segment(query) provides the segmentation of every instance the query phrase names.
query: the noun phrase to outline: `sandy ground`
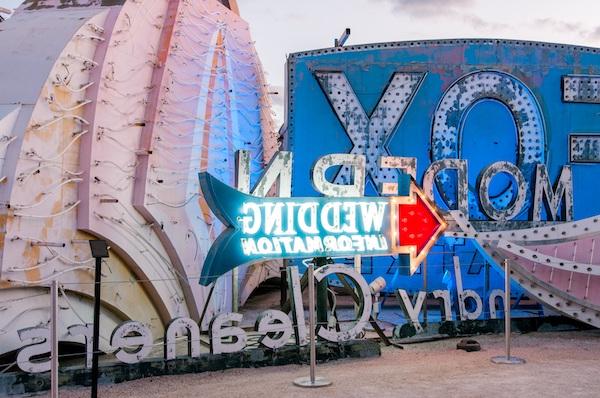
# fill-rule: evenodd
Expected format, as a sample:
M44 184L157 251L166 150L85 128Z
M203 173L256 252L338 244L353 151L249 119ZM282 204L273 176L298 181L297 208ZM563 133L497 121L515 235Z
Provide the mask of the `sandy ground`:
M474 338L482 344L482 351L469 353L455 349L458 338L412 345L405 345L405 349L383 348L381 358L337 361L318 365L317 374L334 381L332 386L313 390L302 389L291 385L295 378L308 375L308 366L295 365L254 369L240 369L200 374L160 377L101 387L99 396L103 398L208 397L419 397L600 397L600 330L582 332L534 333L513 336L513 354L525 358L528 362L523 365L495 365L490 362L490 357L503 354L503 337L499 335L479 336ZM64 398L89 396L89 389L61 389L60 396Z

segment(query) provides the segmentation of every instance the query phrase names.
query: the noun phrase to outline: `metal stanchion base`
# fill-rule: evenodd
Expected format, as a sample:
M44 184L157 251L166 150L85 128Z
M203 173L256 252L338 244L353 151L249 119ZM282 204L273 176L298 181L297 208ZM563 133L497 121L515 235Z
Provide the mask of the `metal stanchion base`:
M524 359L517 357L512 356L508 357L505 355L503 356L499 356L493 357L491 358L491 362L497 364L522 364L526 363L525 359Z
M331 386L332 382L328 380L323 377L316 377L313 384L313 381L312 383L310 377L301 377L294 380L293 384L300 387L311 388L315 388Z

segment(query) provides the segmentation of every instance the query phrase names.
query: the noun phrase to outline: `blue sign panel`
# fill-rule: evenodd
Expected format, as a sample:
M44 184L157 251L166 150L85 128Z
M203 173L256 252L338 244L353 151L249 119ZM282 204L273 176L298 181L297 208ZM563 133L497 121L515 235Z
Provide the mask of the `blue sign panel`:
M318 158L330 153L351 153L365 156L367 162L365 196L383 195L382 185L412 176L444 211L459 211L480 231L502 231L576 220L600 214L600 184L593 183L598 175L600 120L600 50L564 45L502 40L441 40L360 45L294 53L288 58L288 112L284 148L295 153L292 187L292 196L315 196L309 171ZM488 255L474 241L448 235L440 239L428 257L428 290L447 288L455 281L453 260L459 258L463 284L486 297L490 289L501 287L500 277ZM368 277L386 276L389 291L396 289L420 290L424 282L420 276L404 276L402 262L397 257L363 259L363 273ZM329 172L328 179L339 184L350 183L351 175L343 167Z

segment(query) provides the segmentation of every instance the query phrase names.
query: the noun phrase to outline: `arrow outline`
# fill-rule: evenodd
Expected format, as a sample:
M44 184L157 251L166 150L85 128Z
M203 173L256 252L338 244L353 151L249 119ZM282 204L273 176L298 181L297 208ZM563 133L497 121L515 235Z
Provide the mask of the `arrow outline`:
M409 195L405 196L396 196L390 197L390 213L391 221L390 223L391 249L394 253L409 255L409 261L410 275L412 276L427 256L431 248L436 242L447 228L448 224L440 214L438 207L430 200L416 184L411 177L410 190ZM419 254L417 254L417 245L401 245L401 235L399 229L399 223L398 206L403 205L415 205L418 199L421 199L429 211L440 225L437 228Z
M390 246L388 254L404 254L409 255L410 273L412 276L420 264L425 258L431 248L447 228L447 223L440 214L436 205L430 201L411 178L409 196L392 196L387 198L390 207L389 212L389 234ZM240 231L239 221L230 216L235 212L228 208L228 202L218 200L220 190L232 190L242 197L257 199L278 199L276 198L261 198L246 194L231 187L206 172L201 172L199 175L200 185L203 197L211 211L224 226L223 230L211 245L204 260L199 283L206 286L221 276L233 269L246 264L252 264L270 260L272 258L263 258L249 259L237 252L227 254L231 256L230 261L237 264L216 277L214 267L215 259L234 243L234 239ZM402 245L399 227L399 205L415 205L419 198L439 225L426 244L417 255L417 245ZM371 254L371 256L384 255L386 254ZM278 198L282 199L292 199L290 198Z

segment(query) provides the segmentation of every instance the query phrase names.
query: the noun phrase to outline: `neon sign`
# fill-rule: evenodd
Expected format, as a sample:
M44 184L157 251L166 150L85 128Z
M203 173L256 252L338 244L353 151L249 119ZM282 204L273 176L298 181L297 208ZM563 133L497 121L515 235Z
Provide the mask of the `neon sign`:
M322 151L305 135L297 133L307 128L307 120L313 130L319 132L322 147L340 149L348 146L348 140L340 139L340 132L344 132L351 144L350 153L366 156L367 176L374 184L375 191L386 182L398 180L400 174L377 166L377 159L394 158L399 169L422 181L423 189L432 200L437 192L436 203L449 210L458 210L472 220L500 224L507 221L570 221L574 220L573 170L570 164L548 166L548 153L564 152L564 143L547 153L548 139L546 129L560 122L548 123L549 115L544 113L533 88L537 89L539 77L527 83L512 74L489 65L484 71L476 69L462 75L456 75L456 69L443 61L421 66L423 53L415 52L410 63L399 50L393 53L398 60L389 64L392 70L375 72L364 66L372 62L372 57L348 52L336 54L336 67L332 67L330 54L320 66L320 56L297 54L292 58L296 73L291 76L294 86L290 98L292 121L288 124L286 148L304 153L303 163L309 162ZM594 152L595 135L577 133L569 135L570 163L595 163ZM575 102L575 91L590 84L590 77L566 76L563 82L563 102ZM494 123L477 125L478 137L472 137L467 118L471 110L476 108L491 113ZM426 105L419 103L419 113L408 120L405 116L417 97L427 97ZM333 182L346 182L351 178L347 169L340 169ZM419 64L418 70L399 72L396 65ZM303 176L295 174L296 187L304 191ZM412 131L423 131L425 124L430 133L413 135ZM561 108L553 113L552 118L565 114ZM428 157L419 149L426 146L430 148ZM483 146L487 140L493 149L490 153ZM384 76L388 84L382 87L378 80ZM420 157L396 155L416 152ZM439 81L452 82L448 87L440 86ZM323 112L325 98L331 110ZM502 147L513 145L515 153ZM418 171L417 164L427 166ZM501 116L494 114L499 108ZM356 57L351 62L346 57Z
M207 173L200 173L201 188L208 205L226 227L225 231L219 236L210 249L202 269L201 283L207 285L229 270L241 265L271 259L288 259L312 257L345 257L359 255L377 256L402 253L410 256L411 269L416 268L445 227L446 223L415 184L411 182L409 196L369 197L262 198L245 194L226 185Z

